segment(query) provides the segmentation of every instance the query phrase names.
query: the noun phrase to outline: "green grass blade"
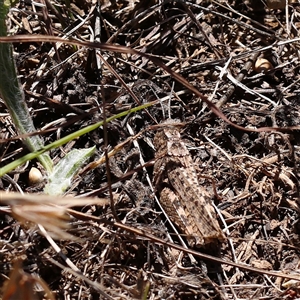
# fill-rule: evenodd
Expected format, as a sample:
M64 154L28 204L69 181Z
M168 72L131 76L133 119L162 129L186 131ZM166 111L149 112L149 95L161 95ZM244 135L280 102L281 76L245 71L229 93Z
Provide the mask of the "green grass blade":
M67 143L72 140L76 139L81 136L94 130L103 125L103 121L99 122L81 129L62 138L50 144L45 146L39 150L28 154L8 164L0 169L0 177L1 177L26 162L36 158L42 154L46 152L59 147ZM111 117L106 120L107 123L119 118L123 117L127 115L144 109L157 103L157 101L154 101L131 109L120 113Z

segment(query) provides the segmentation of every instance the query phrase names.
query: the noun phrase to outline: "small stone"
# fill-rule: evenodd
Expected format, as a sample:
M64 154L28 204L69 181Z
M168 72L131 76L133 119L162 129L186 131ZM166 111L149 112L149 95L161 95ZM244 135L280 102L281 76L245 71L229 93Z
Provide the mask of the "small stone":
M33 166L29 172L28 179L30 185L34 185L39 183L43 181L43 176L39 169L38 169L34 167Z
M257 73L260 73L268 71L274 68L273 66L267 59L263 58L258 58L255 64L254 69Z

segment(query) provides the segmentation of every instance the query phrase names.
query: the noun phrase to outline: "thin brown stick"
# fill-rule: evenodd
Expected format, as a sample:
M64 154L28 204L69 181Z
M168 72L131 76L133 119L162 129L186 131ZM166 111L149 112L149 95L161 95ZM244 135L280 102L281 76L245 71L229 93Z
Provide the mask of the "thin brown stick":
M139 55L146 58L150 60L155 64L163 69L168 73L176 80L192 92L207 104L208 108L217 116L223 120L230 125L240 130L247 132L266 132L275 131L286 132L294 130L299 130L300 126L280 127L269 127L251 128L247 128L238 125L229 120L219 108L213 103L204 95L200 92L184 78L180 75L167 66L159 59L149 54L140 52L134 49L124 46L107 44L105 43L96 43L85 41L80 41L71 39L67 40L57 37L42 35L16 35L18 36L0 37L0 43L8 43L41 42L55 42L81 46L108 51L131 54ZM299 39L295 39L290 42L298 40Z
M149 233L144 230L138 229L128 225L117 222L111 222L104 219L100 219L97 217L89 215L70 209L66 210L73 216L81 220L87 220L91 221L99 222L119 228L131 233L135 234L135 235L144 237L156 243L176 249L183 252L191 254L202 259L239 268L248 271L253 272L264 275L272 276L294 280L300 281L300 276L287 274L280 272L265 270L253 267L247 265L241 264L226 260L207 254L202 253L188 248L185 248L179 245L172 243L168 242L153 235Z

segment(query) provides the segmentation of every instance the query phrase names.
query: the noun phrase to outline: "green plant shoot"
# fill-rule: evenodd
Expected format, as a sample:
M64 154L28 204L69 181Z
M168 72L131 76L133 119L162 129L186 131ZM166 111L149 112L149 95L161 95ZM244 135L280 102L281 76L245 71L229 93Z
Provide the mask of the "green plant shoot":
M0 43L0 94L9 111L10 114L19 134L28 134L36 131L26 103L23 91L22 91L17 77L17 73L11 44L6 44ZM0 0L0 36L7 36L6 22L6 18L11 2L9 1ZM43 140L38 136L25 137L24 142L28 149L33 152L43 148ZM47 172L51 172L53 163L49 155L44 153L37 157Z

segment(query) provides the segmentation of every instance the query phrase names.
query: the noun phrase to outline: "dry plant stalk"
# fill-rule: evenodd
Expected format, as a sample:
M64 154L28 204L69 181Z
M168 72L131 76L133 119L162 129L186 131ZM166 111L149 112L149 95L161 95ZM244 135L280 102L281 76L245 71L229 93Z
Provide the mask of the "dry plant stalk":
M21 267L21 260L17 260L14 264L14 268L11 272L10 277L4 286L4 290L2 300L21 300L19 299L28 300L38 300L40 299L34 291L35 289L35 285L38 284L43 288L47 297L46 299L55 300L55 299L48 286L41 278L25 273Z
M12 216L21 223L24 227L30 227L36 224L42 225L49 233L55 239L73 240L76 238L65 231L70 227L69 222L69 217L66 213L65 208L57 206L38 204L30 205L16 205L11 208L12 212Z
M67 213L67 208L69 207L91 205L95 204L103 206L109 204L109 199L93 198L81 198L79 199L71 197L54 197L40 194L40 195L29 194L25 195L17 193L10 193L0 192L0 205L6 204L10 206L13 217L19 221L24 226L28 227L37 224L42 225L49 233L55 239L71 240L78 239L65 231L70 227L69 222L69 216Z
M179 228L183 232L187 235L188 241L190 246L203 246L225 240L224 235L217 221L215 212L210 202L211 196L206 189L201 186L199 182L192 158L185 144L181 139L180 134L174 123L168 124L161 130L157 132L154 138L154 145L156 149L156 161L154 167L154 182L156 189L160 195L160 202L169 217Z

